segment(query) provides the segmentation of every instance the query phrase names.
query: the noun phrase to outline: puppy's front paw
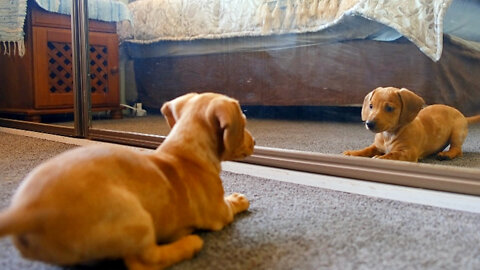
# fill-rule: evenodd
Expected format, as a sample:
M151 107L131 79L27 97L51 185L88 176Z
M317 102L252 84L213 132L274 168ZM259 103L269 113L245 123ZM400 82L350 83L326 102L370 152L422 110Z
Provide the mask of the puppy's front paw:
M197 235L195 235L191 234L193 235L188 235L182 238L182 242L183 240L185 244L185 246L189 247L192 253L191 252L190 258L201 250L203 246L203 239Z
M245 195L238 193L234 193L226 197L226 200L229 201L232 206L233 206L235 214L243 211L247 210L249 206L249 202Z
M348 150L343 152L343 155L350 156L367 156L364 152L363 150Z
M448 153L444 152L441 152L437 154L436 157L437 160L442 160L440 161L448 160L452 160L452 157L449 156Z

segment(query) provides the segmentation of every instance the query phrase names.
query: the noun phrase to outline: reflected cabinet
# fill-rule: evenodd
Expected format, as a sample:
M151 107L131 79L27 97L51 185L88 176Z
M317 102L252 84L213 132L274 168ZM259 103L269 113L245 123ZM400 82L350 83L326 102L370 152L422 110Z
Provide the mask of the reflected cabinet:
M0 73L0 114L5 115L16 115L31 121L41 121L41 115L73 112L73 104L74 100L73 91L72 54L70 20L69 16L48 12L43 10L33 3L29 5L25 28L25 55L21 57L13 54L0 56L0 65L3 69ZM91 20L89 24L90 32L89 38L90 66L92 111L110 111L113 118L121 118L119 99L118 39L116 32L116 24Z

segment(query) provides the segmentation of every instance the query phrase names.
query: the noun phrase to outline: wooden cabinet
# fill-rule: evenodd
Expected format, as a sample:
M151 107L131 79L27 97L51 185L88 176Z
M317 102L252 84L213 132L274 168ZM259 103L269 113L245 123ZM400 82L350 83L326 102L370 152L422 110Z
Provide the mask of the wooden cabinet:
M17 55L0 55L0 114L19 115L30 121L41 121L41 115L73 112L73 100L72 52L70 24L70 16L47 12L38 7L33 1L29 1L28 13L25 24L25 40L26 54L22 58ZM91 91L92 111L110 111L113 118L121 118L121 111L119 103L119 82L118 39L116 32L116 24L98 21L90 20L89 25L90 75L91 79L90 84Z

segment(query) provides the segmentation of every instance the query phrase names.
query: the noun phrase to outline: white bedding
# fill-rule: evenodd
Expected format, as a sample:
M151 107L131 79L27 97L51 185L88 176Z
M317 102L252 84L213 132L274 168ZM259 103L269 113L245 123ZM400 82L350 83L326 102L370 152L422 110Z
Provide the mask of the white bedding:
M357 15L379 22L391 27L409 39L419 47L421 51L435 61L439 60L442 52L443 34L443 18L451 0L293 0L139 0L128 5L133 17L133 26L125 23L119 27L120 37L130 43L150 44L160 41L185 41L201 39L212 39L251 36L265 36L281 34L315 32L332 26L341 21L344 16Z

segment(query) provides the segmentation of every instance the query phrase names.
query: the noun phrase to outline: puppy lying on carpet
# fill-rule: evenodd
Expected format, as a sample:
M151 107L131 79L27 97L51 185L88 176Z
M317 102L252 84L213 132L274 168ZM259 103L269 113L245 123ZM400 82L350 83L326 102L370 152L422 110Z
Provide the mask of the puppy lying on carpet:
M404 88L400 89L392 87L380 87L369 93L364 100L361 116L367 128L376 134L373 144L361 150L344 152L345 155L354 156L360 156L416 162L425 157L437 153L438 159L452 159L462 155L462 145L467 135L469 124L480 122L480 116L466 117L456 109L445 105L433 105L423 108L424 100L409 90ZM449 145L449 151L440 152Z
M221 161L243 158L253 153L254 139L245 128L246 120L237 101L219 94L209 93L200 94L192 93L180 97L164 104L161 110L172 130L164 142L150 155L121 147L97 146L78 148L64 153L46 162L35 169L27 176L16 192L9 207L0 213L0 236L11 235L15 245L24 257L60 265L70 265L110 258L122 258L129 269L161 269L190 258L202 248L203 242L201 238L191 233L196 229L219 230L233 221L234 215L247 209L250 204L243 194L235 194L225 197L220 177Z

